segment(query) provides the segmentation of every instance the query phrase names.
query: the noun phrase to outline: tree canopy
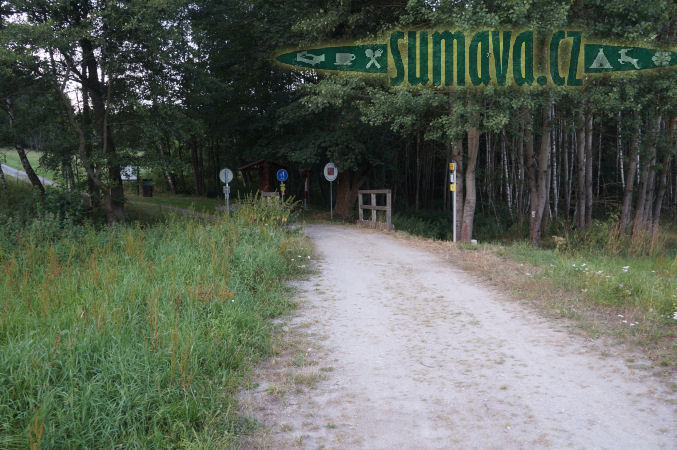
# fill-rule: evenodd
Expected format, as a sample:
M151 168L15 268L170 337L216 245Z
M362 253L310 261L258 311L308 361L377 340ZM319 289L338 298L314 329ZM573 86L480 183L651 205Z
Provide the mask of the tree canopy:
M392 30L448 29L467 30L534 29L534 52L540 52L546 44L542 37L554 30L582 30L589 39L670 50L674 48L677 30L677 3L670 1L466 1L294 1L168 0L111 2L103 0L1 0L0 4L0 144L18 149L33 148L45 151L44 163L64 173L64 185L88 191L94 207L102 207L109 222L123 221L124 195L119 168L128 165L141 166L170 192L219 195L218 170L226 166L234 168L263 158L288 166L299 195L304 176L320 182L321 166L332 160L339 168L337 214L351 216L359 187L392 188L396 207L402 210L447 210L450 206L447 163L457 162L457 227L462 240L472 239L475 214L493 217L502 229L524 229L536 244L557 220L578 228L588 228L593 218L616 217L621 232L643 233L656 231L662 211L674 214L677 197L677 178L674 173L677 94L677 72L673 69L596 76L579 89L555 86L516 86L395 88L375 76L284 69L273 60L277 53L326 43L381 42ZM328 195L321 182L311 184L315 198Z

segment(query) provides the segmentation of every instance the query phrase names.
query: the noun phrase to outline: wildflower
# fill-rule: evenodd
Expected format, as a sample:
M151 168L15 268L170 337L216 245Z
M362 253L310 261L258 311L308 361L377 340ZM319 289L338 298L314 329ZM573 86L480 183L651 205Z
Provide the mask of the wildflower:
M586 263L584 263L580 265L582 266L580 267L585 267L586 265Z
M631 295L632 293L632 291L630 290L625 290L625 292L627 295Z
M633 327L637 325L637 323L633 323L635 322L629 324L631 325L629 326Z
M307 256L307 259L309 260L312 258L309 256Z
M525 276L530 276L532 275L528 272L524 273L527 275Z
M627 320L622 320L622 323L627 323Z
M619 319L620 318L624 318L624 316L620 314L618 314Z
M623 272L627 272L629 270L630 266L623 266L622 268Z
M582 292L584 293L588 291L588 289L581 289L581 293Z
M600 275L604 272L601 270L600 270L596 272L599 276Z

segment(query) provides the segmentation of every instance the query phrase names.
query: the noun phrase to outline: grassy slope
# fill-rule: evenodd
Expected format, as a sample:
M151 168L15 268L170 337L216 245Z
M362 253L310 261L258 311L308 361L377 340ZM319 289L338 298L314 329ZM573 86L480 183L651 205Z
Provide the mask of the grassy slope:
M209 447L233 444L235 435L252 425L233 414L233 395L254 361L270 352L270 326L268 320L291 309L287 289L281 281L300 272L288 256L310 252L302 239L283 228L286 212L257 206L243 208L234 219L211 222L177 217L150 225L135 225L99 230L88 227L65 227L49 218L22 222L0 216L0 376L0 447L114 447L166 447L193 445Z
M26 151L27 157L32 167L37 174L51 180L55 180L55 173L39 166L39 160L42 155L42 152L32 151ZM23 167L16 151L8 148L0 148L0 162L9 166L23 171Z

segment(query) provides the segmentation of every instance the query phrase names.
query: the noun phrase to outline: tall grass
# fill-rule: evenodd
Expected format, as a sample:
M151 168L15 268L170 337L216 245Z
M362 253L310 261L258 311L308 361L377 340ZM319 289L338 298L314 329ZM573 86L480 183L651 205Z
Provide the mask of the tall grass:
M90 226L64 225L48 215L28 223L6 218L0 233L0 447L160 447L226 444L248 423L235 415L233 395L253 361L270 351L269 319L288 311L291 306L284 280L294 275L299 267L289 264L291 255L309 253L300 236L281 226L288 218L288 210L278 204L262 205L252 200L233 217L210 222L175 217L150 226L131 225L99 230Z

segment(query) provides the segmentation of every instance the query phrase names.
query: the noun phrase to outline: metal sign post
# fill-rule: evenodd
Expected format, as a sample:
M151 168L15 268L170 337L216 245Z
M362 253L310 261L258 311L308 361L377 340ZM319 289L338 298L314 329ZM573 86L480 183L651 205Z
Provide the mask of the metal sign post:
M452 205L453 215L453 242L456 242L456 234L457 230L456 215L457 214L456 207L456 164L452 162L453 163L449 163L450 179L450 190L452 193L452 201L453 207Z
M286 170L284 169L279 169L276 174L277 179L280 183L280 186L282 202L284 202L284 198L286 189L286 184L284 183L288 178L288 174Z
M333 163L330 162L325 165L324 170L324 176L326 180L330 182L330 219L333 220L333 181L335 181L338 175L338 170Z
M230 191L229 183L233 180L233 172L227 168L223 168L219 173L219 177L222 182L225 183L223 190L225 198L227 215L231 214L230 213L230 207L229 203Z

